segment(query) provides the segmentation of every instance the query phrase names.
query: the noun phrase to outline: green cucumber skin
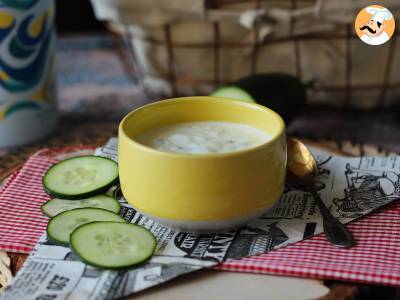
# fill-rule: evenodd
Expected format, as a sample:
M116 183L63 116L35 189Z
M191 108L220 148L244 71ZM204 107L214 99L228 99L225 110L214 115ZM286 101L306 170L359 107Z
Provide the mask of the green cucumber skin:
M52 218L56 216L57 215L53 216L50 216L44 209L44 208L49 202L53 200L53 199L46 201L45 203L41 205L41 210L44 215L50 218ZM119 202L113 197L106 195L107 196L115 200L119 205L119 210L116 212L113 213L119 214L121 210L121 206ZM83 200L81 199L62 199L65 200ZM89 207L84 207L87 208L91 208ZM95 196L97 196L96 194ZM95 208L94 206L93 208Z
M42 179L42 183L44 191L47 194L54 198L57 198L69 200L79 200L106 193L112 186L119 184L119 176L117 176L115 180L111 182L107 185L86 193L74 195L68 195L56 192L46 187L46 185L45 181L46 177L52 169L55 166L60 163L70 160L78 158L86 158L84 157L92 158L105 159L111 161L116 164L117 164L115 161L105 157L96 156L92 155L87 155L85 156L79 156L73 157L60 161L60 162L53 165L47 170Z
M258 74L252 75L243 78L235 82L231 85L244 90L251 95L256 102L269 108L281 115L287 125L290 123L304 106L307 100L306 88L299 79L291 75L283 73L262 73Z
M106 193L109 189L115 185L119 184L119 178L118 176L115 180L107 185L92 191L86 193L75 195L68 195L55 192L45 187L44 183L43 185L45 193L54 198L56 198L68 200L80 200L94 196L95 196Z
M49 234L47 230L47 237L49 242L58 246L68 247L70 246L69 243L65 243L56 239L52 238Z
M148 257L147 257L142 261L135 264L125 266L117 267L111 267L103 266L99 264L93 263L85 259L81 256L79 254L70 243L70 247L73 253L84 263L93 267L100 268L98 269L113 270L123 270L128 269L133 267L137 267L142 265L152 258L156 249L157 245L157 243L154 247L150 253Z
M66 243L55 238L53 238L49 232L49 226L50 222L49 221L46 229L47 239L53 244L55 244L59 246L68 247L70 246L69 243Z
M49 231L49 227L51 223L52 219L65 213L72 211L73 210L69 210L61 213L51 219L48 223L46 229L47 237L49 241L57 245L62 246L68 247L71 245L68 243L66 243L57 239L53 237L52 236ZM103 210L105 209L97 208L90 208L92 209ZM77 209L72 209L75 210L86 209L84 208L75 208ZM125 221L126 224L126 220L121 217L121 219ZM118 222L109 222L112 223L120 223ZM85 223L87 224L80 225L82 226L90 223ZM92 221L94 222L89 222L92 223L97 221ZM79 225L78 229L80 227ZM110 212L109 210L108 212ZM117 213L116 215L118 215ZM121 223L123 223L122 221Z
M83 258L74 247L74 244L72 240L73 233L79 229L79 228L88 224L99 223L107 223L111 224L118 223L120 222L102 221L97 221L85 224L84 224L78 227L71 233L70 237L70 241L69 245L72 251L80 260L86 264L97 268L109 270L120 270L127 269L133 267L139 266L146 262L153 256L155 251L157 247L157 241L155 237L150 231L143 227L142 228L150 232L154 240L154 246L152 250L149 253L148 257L147 257L140 262L133 264L125 266L117 267L110 267L104 266L94 263L91 262ZM137 226L139 225L132 224L131 225ZM131 223L126 223L129 224Z
M223 86L217 89L209 95L211 96L229 98L240 101L252 103L256 103L256 102L250 94L245 90L236 86L232 85L226 85L228 86ZM236 97L231 97L231 93L235 93L235 94L239 93L244 97L240 98Z

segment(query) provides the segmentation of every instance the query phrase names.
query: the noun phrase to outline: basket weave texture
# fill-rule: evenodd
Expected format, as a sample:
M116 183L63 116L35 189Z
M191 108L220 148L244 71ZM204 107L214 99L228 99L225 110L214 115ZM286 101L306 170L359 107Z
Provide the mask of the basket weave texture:
M217 87L251 74L269 72L286 72L297 76L304 82L314 82L309 89L310 102L367 109L400 103L400 69L393 67L400 64L400 45L397 41L399 34L397 28L390 42L380 46L365 45L356 35L354 29L354 19L360 9L366 5L365 1L338 0L283 0L279 1L219 0L173 0L169 1L157 0L91 0L98 19L109 21L111 29L121 34L127 43L136 76L149 93L163 96L205 94ZM399 20L400 3L388 0L383 2Z

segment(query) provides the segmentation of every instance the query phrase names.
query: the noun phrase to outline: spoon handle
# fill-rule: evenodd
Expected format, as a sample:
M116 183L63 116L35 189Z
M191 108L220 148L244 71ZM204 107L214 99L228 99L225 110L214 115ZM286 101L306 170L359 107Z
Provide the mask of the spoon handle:
M356 243L351 234L345 226L336 218L332 215L321 199L319 195L315 190L313 186L309 186L309 190L314 199L315 200L323 218L323 222L324 232L329 241L333 244L337 246L346 248L354 246Z

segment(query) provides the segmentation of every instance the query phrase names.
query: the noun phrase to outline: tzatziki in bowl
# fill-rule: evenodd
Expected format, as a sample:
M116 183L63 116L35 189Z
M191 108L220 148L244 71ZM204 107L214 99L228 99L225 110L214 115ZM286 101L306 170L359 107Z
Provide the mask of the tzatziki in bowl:
M194 154L221 153L231 152L259 145L266 142L270 139L270 135L252 126L237 123L216 121L199 121L197 122L184 122L172 125L157 127L143 133L137 136L137 141L152 148L168 152Z
M275 112L260 105L216 97L186 97L160 101L142 107L128 114L119 125L119 168L121 188L126 200L142 213L166 225L183 230L194 231L213 231L237 227L264 213L278 200L284 189L286 166L286 143L284 122Z

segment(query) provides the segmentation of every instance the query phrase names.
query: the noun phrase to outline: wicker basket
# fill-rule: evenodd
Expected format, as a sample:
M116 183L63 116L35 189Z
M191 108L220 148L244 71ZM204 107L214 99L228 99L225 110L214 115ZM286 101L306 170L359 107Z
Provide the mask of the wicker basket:
M354 20L358 10L367 5L366 1L334 0L313 1L309 0L254 1L238 0L152 0L92 0L96 15L99 19L108 21L112 29L123 37L126 42L136 75L145 89L155 97L178 95L207 94L216 87L233 81L250 74L269 72L284 72L296 75L304 82L314 82L309 88L309 102L367 109L400 103L400 69L393 67L400 64L400 45L397 41L399 34L397 29L390 41L380 46L369 46L360 41L354 31ZM400 21L398 1L380 1L394 13Z

